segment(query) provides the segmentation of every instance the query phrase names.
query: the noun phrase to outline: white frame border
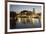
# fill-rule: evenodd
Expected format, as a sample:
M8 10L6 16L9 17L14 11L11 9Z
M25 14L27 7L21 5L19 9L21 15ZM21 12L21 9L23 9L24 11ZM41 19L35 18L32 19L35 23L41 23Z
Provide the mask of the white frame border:
M39 30L43 30L43 9L43 4L33 4L29 3L31 4L25 3L20 3L12 2L8 2L7 5L7 17L8 15L7 20L7 32L15 32L26 31L32 31ZM9 8L10 4L15 5L34 5L41 6L42 8L41 9L42 13L41 20L41 25L42 27L40 28L32 28L20 29L10 29L10 20L9 15L10 17L9 13L10 15L10 9L9 11L10 7Z

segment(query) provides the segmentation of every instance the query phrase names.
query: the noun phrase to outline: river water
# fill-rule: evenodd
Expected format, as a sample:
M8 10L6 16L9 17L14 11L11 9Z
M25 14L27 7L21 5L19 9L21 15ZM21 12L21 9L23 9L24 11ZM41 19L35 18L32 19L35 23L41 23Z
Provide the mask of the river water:
M16 21L16 29L27 28L40 28L41 26L41 21L40 23L39 19L35 19L33 20L34 22L32 25L30 21L30 23L23 24L25 23L17 23Z

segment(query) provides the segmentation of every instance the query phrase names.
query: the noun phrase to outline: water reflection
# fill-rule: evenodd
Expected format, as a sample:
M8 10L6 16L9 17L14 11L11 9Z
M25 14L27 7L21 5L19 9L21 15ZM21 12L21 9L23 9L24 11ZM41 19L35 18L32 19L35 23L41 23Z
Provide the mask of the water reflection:
M37 28L41 27L41 22L39 18L35 18L31 17L27 16L29 17L24 17L26 18L22 17L24 18L19 17L17 18L16 27L17 28Z

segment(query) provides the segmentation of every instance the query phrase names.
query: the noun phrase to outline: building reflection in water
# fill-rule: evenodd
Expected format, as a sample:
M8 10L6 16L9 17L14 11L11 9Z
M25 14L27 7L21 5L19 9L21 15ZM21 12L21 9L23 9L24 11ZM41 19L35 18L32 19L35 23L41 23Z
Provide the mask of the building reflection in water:
M38 18L37 16L37 18L30 16L24 17L26 16L23 17L17 16L17 22L20 23L35 23L35 21L40 21L40 17Z

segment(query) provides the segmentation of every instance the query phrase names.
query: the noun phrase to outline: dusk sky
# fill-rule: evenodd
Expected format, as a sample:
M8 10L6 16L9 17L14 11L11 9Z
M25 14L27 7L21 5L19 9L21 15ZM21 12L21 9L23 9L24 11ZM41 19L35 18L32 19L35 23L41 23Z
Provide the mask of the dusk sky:
M24 10L33 11L33 8L35 8L35 12L37 13L41 12L41 6L37 6L29 5L10 5L10 11L18 12L19 14L19 12Z

